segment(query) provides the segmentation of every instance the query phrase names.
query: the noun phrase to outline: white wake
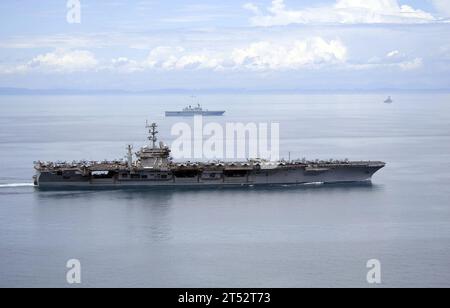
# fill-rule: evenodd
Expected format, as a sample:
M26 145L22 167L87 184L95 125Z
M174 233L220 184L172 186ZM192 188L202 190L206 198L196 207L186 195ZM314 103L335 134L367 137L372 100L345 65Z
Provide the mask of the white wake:
M32 183L12 183L10 184L0 184L0 188L4 188L21 187L31 187L35 185Z

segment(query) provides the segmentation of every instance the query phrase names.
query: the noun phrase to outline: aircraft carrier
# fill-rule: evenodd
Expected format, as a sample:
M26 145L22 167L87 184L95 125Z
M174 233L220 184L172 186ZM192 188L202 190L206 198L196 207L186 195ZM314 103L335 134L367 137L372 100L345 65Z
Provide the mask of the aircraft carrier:
M271 162L259 159L237 162L189 162L175 163L170 156L170 149L161 142L157 145L157 124L148 125L150 144L142 147L135 155L135 160L132 150L132 146L128 146L126 159L111 161L35 162L36 175L33 177L35 186L39 188L60 188L119 187L211 187L234 186L279 185L319 183L334 183L370 181L373 174L385 166L385 162L375 161L339 161L335 160L323 161L292 160Z

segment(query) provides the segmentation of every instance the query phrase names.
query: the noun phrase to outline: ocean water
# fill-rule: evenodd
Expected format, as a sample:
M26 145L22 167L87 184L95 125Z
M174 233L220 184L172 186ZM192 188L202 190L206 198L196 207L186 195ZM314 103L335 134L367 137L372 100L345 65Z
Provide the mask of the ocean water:
M127 143L137 146L146 142L145 120L158 121L161 140L171 143L170 127L176 122L188 119L163 118L163 110L180 108L190 103L189 98L178 96L0 96L0 287L70 287L66 280L66 261L75 258L81 261L82 287L373 287L366 280L368 259L378 259L381 264L382 287L450 287L450 94L395 94L393 104L382 104L387 95L206 95L199 98L208 109L226 109L226 116L218 121L243 122L280 122L280 155L311 159L347 158L357 160L383 160L388 165L375 175L371 185L316 185L292 187L221 189L58 191L39 191L30 186L34 160L114 159L124 157Z

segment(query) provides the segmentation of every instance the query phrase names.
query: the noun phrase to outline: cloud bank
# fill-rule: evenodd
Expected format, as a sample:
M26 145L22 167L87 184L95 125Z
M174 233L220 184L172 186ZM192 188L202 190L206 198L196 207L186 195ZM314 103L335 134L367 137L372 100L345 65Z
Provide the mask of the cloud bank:
M265 13L256 5L252 3L245 4L244 8L252 12L255 15L250 19L251 25L264 27L275 26L280 26L292 24L415 24L435 22L439 20L431 14L419 9L415 9L408 5L400 5L397 0L338 0L332 5L312 7L298 10L288 9L283 0L273 0L270 6L266 8ZM445 4L448 0L435 0L436 4L446 8L449 6Z
M8 74L19 73L25 73L34 71L46 73L46 72L57 73L69 73L89 71L96 69L99 63L94 54L89 51L83 50L74 50L70 51L59 50L39 55L24 63L17 66L4 68L1 71Z
M120 57L100 62L93 53L84 50L60 51L51 52L36 56L28 62L12 67L2 69L2 73L25 73L29 72L62 73L80 72L98 70L108 70L125 73L133 73L151 70L168 71L193 70L210 70L219 71L230 70L239 71L296 70L304 68L311 68L342 63L346 62L347 48L340 40L326 40L320 37L312 37L307 39L288 42L259 41L240 48L235 48L225 51L210 50L192 51L179 46L159 46L152 49L144 60L137 60L126 57Z
M322 69L336 69L355 70L381 68L397 68L403 70L411 70L421 68L423 63L422 58L412 58L397 50L393 50L384 55L368 59L364 62L355 63L349 60L348 47L339 39L325 39L321 37L310 37L302 40L286 41L264 40L251 43L247 45L223 51L203 49L198 51L185 49L179 46L159 46L151 49L145 59L131 59L127 57L100 60L92 53L86 50L56 51L36 56L25 63L10 67L0 67L0 74L34 73L60 74L67 73L104 71L129 74L150 71L168 72L173 71L189 71L206 70L220 72L255 72L315 70Z

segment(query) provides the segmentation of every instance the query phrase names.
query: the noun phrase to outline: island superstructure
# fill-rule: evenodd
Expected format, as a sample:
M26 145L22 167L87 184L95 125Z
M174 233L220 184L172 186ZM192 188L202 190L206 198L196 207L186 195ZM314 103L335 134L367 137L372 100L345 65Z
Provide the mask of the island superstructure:
M80 188L95 187L203 187L270 185L318 183L333 183L370 181L373 174L385 166L385 162L375 161L352 161L344 160L316 161L298 160L280 161L272 162L259 159L237 162L174 162L170 156L171 150L162 142L157 143L157 124L147 125L150 144L143 146L134 156L131 144L127 148L126 159L111 161L35 162L36 175L34 177L35 186L41 188L51 188L76 187Z

